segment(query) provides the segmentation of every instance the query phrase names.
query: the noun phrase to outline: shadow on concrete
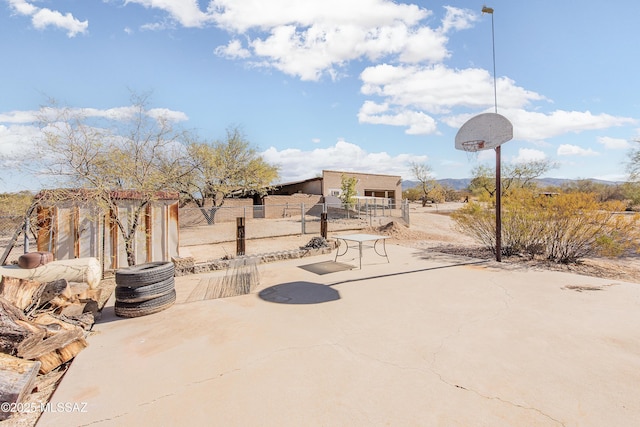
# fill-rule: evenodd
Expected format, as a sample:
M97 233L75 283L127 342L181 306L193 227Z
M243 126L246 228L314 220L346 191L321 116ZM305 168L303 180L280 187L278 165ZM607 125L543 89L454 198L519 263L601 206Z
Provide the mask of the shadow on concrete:
M290 282L269 287L259 292L258 296L262 299L269 302L284 304L316 304L339 300L340 296L339 292L326 285L301 281L303 282Z
M484 264L488 262L487 260L480 260L478 261L460 262L452 264L425 268L420 269L397 272L385 274L381 274L344 280L332 283L326 286L334 286L342 284L363 281L374 279L384 278L405 275L422 272L456 267Z
M105 305L103 308L99 319L96 319L95 324L103 324L121 320L126 320L126 318L120 317L115 315L114 305Z

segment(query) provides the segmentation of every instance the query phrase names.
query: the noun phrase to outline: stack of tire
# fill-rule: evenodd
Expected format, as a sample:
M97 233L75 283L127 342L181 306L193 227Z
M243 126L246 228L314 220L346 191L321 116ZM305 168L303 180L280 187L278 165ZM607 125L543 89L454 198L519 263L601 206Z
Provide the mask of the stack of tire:
M115 305L115 315L122 317L138 317L159 312L166 309L175 303L176 298L174 274L176 269L172 262L151 262L116 270L115 277L116 284L115 293L116 300Z

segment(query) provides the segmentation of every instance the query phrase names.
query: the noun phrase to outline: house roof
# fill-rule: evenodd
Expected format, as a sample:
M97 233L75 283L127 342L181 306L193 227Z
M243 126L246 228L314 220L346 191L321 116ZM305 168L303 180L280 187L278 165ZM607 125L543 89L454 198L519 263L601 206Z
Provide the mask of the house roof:
M309 183L310 182L316 181L320 181L324 178L320 177L313 177L315 178L311 178L304 180L281 183L274 185L274 187L281 187L299 184Z

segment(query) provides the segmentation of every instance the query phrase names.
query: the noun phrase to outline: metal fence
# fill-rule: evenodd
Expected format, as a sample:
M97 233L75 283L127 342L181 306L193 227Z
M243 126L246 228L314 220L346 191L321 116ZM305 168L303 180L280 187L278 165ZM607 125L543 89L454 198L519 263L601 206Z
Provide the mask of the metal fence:
M19 257L30 250L36 250L35 245L37 230L33 224L36 223L34 214L25 222L25 216L0 216L0 265L4 265L16 263Z
M236 237L236 218L245 218L245 239L254 239L304 234L319 236L321 231L321 214L326 212L328 233L347 230L358 230L385 224L395 219L401 219L409 224L409 208L406 202L397 206L392 203L375 203L365 199L359 199L349 210L340 204L325 203L309 205L303 204L286 204L222 207L194 208L182 208L179 213L180 235L180 246L187 246L234 241Z
M236 241L237 230L236 223L237 218L245 218L245 240L284 236L299 235L321 236L321 214L326 213L328 233L350 230L360 230L385 224L399 218L409 225L409 210L407 201L397 206L388 199L361 198L349 210L340 204L327 203L315 204L293 203L266 205L222 207L201 209L197 208L181 208L179 214L180 246L202 245ZM37 250L38 222L35 212L25 221L25 216L0 216L0 265L14 264L24 252Z

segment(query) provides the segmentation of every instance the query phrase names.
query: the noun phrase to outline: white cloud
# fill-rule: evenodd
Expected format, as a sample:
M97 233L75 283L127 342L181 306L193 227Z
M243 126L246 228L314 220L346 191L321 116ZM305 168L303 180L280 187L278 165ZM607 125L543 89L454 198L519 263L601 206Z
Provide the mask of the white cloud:
M467 10L457 8L450 6L444 6L447 12L445 17L442 23L441 32L446 33L452 30L458 31L471 28L478 19L477 15L471 13Z
M162 20L164 21L158 22L148 23L140 26L140 30L145 31L162 31L167 30L174 29L175 27L174 23L171 21Z
M423 163L427 161L428 157L423 155L402 154L395 156L390 156L387 152L370 153L357 145L340 139L335 145L324 148L317 148L307 151L296 149L290 149L278 150L272 147L261 153L266 161L281 166L281 182L287 182L307 179L318 175L324 170L338 170L385 174L399 175L406 179L411 176L410 167L411 162Z
M164 108L155 108L147 111L147 116L157 119L161 118L166 119L172 122L176 122L187 121L188 117L185 113L180 111L176 111Z
M484 150L469 154L470 157L476 156L477 162L480 163L484 163L492 161L495 161L496 157L495 150L491 149L487 149L489 150Z
M524 148L520 148L517 156L513 157L511 160L512 163L526 163L530 162L535 161L545 160L547 156L544 152L540 150Z
M251 52L248 50L243 48L241 43L238 39L230 40L228 44L224 46L218 46L214 51L216 55L224 57L230 59L245 59L251 57Z
M246 46L238 46L239 40L235 40L232 52L243 51L242 59L249 59L245 52L251 52L251 63L258 66L271 67L304 80L319 80L325 73L335 79L343 73L343 68L349 61L366 58L372 62L391 56L405 62L416 63L424 61L433 63L442 61L449 56L446 46L448 39L445 33L466 28L477 18L477 14L469 10L447 7L441 28L433 29L420 23L433 13L416 5L400 4L387 0L355 0L347 2L340 0L328 0L321 2L292 2L288 0L274 0L267 2L259 2L252 0L213 0L210 4L209 11L217 24L233 33L247 35ZM229 45L216 48L216 53L229 57Z
M77 19L70 13L62 14L61 12L45 8L40 8L24 0L8 0L12 10L19 15L30 16L34 27L41 30L45 29L50 26L60 28L66 30L68 37L74 37L78 34L82 34L86 32L88 27L88 21L81 21Z
M603 145L607 149L617 150L618 149L628 149L632 147L632 144L628 140L619 138L603 137L598 137L596 141Z
M199 7L198 0L125 0L125 5L132 3L139 4L146 8L154 8L166 11L170 17L185 27L201 27L212 21L213 17L209 13L201 11ZM152 28L147 25L148 29Z
M215 54L228 58L248 60L254 66L273 67L285 73L306 80L318 80L326 73L334 79L341 75L343 66L350 60L365 58L375 60L388 55L397 55L401 61L414 62L425 61L438 62L449 56L445 46L448 40L445 33L466 28L477 18L477 14L468 10L446 7L446 14L441 28L435 30L419 24L433 13L414 4L401 4L388 0L332 0L305 2L294 2L287 0L258 1L254 0L211 0L205 12L200 9L197 0L126 0L124 4L136 4L165 11L172 20L186 27L201 27L209 23L213 23L233 34L246 36L246 46L237 37L225 46L217 46ZM165 24L148 24L146 28L163 28Z
M26 111L13 111L6 113L0 113L0 123L22 124L27 123L31 123L37 121L37 116L39 115L39 111L31 110Z
M431 117L421 112L411 111L407 110L396 112L391 111L388 104L377 104L371 101L366 101L361 108L358 114L359 123L381 124L407 127L406 134L430 134L435 133L437 129L435 120Z
M356 20L360 26L371 28L382 27L394 22L403 22L412 27L432 13L415 5L400 4L387 0L353 0L346 2L339 0L309 1L305 2L286 0L271 0L267 2L255 0L211 0L209 7L209 11L220 26L231 31L241 33L251 29L266 31L279 26L293 24L302 27L308 27L320 22L340 25L351 24Z
M85 108L69 108L69 109L49 107L44 107L39 110L13 111L6 113L0 113L0 123L17 124L32 124L37 122L41 119L55 120L57 118L67 115L80 115L86 118L104 118L119 121L127 120L133 117L138 111L137 106L126 106L107 109ZM162 108L154 108L146 111L147 116L157 119L161 117L174 122L187 121L188 117L184 112Z
M0 156L10 156L25 152L25 147L37 140L42 136L38 123L40 118L54 121L63 119L68 115L73 116L79 114L89 119L104 119L122 121L131 119L138 111L134 106L128 106L108 109L97 109L91 108L67 110L47 107L37 111L14 111L6 113L0 113ZM185 113L164 108L155 108L147 110L146 114L153 119L165 118L173 122L187 121L188 117Z
M603 113L595 115L590 112L556 110L550 113L544 113L529 111L519 108L501 108L499 112L511 121L514 127L514 140L540 141L568 133L579 133L583 131L604 129L636 123L635 119L623 117L618 117ZM439 120L454 128L458 128L475 114L462 114L453 116L443 117Z
M382 97L386 103L407 109L422 110L435 114L447 114L455 107L465 107L473 109L486 108L494 105L493 88L493 78L487 70L472 68L460 70L452 69L440 64L427 66L381 64L366 68L360 75L362 82L361 92L366 95ZM541 95L521 88L508 78L500 78L498 82L501 104L505 108L521 108L531 102L544 99Z
M512 110L504 113L514 124L514 138L528 140L542 140L570 132L577 133L588 130L595 130L636 123L634 119L622 117L618 117L607 114L594 114L589 111L569 111L557 110L547 114L522 110Z
M31 143L41 136L38 128L34 126L16 125L12 125L8 126L0 125L0 157L4 156L11 157L24 152Z
M574 145L568 144L563 144L558 147L557 152L557 156L584 156L582 157L591 156L597 156L600 154L590 148L586 149L582 147Z

